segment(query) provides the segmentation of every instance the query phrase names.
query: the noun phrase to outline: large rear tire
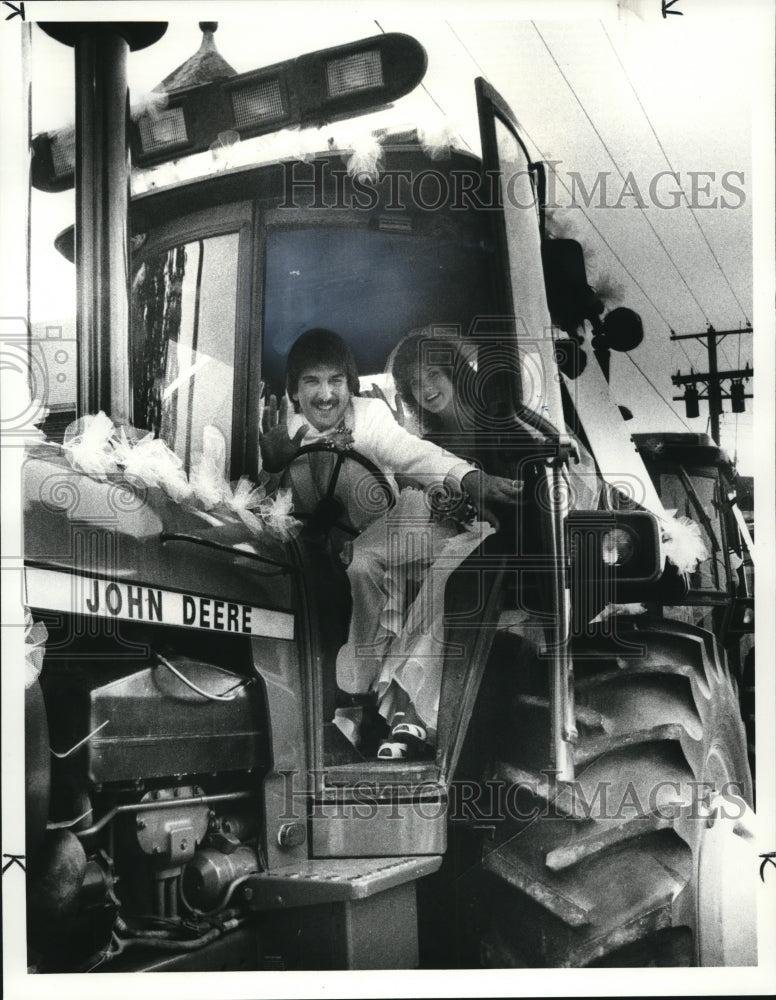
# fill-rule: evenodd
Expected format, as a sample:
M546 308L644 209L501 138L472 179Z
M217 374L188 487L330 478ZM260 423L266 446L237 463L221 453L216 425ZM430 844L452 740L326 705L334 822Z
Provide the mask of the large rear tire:
M458 879L460 912L475 935L483 966L576 967L594 965L756 965L754 914L755 867L750 856L752 787L744 728L724 655L710 633L680 622L641 618L617 619L616 633L578 640L574 647L576 717L580 736L574 748L575 782L560 784L548 770L550 704L540 680L547 667L538 660L516 664L519 692L513 697L509 733L499 740L495 777L504 783L500 819L482 842L477 863Z

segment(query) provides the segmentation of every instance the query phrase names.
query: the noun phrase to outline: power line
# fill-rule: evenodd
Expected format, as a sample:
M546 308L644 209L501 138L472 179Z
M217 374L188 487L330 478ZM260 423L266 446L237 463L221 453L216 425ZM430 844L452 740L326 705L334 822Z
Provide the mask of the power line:
M532 21L531 23L563 79L569 88L576 101L619 174L622 181L627 184L626 178L599 131L577 94L536 24ZM668 249L647 215L643 206L638 206L650 229L673 266L690 295L708 324L710 321L703 308L681 272Z
M674 168L637 92L603 22L599 22L612 50L635 97L669 168L676 177L678 173ZM684 196L693 218L713 258L744 318L746 325L751 325L746 312L730 282L718 258L707 237L694 208L680 182L678 182L680 190ZM738 367L740 367L740 340L739 349Z
M633 358L630 353L626 352L625 356L636 368L670 410L684 425L691 432L690 427L677 411L660 391L654 383Z
M623 269L663 321L671 333L674 332L667 318L635 276L625 264L589 215L580 207L583 215L589 224ZM446 22L450 30L479 71L487 79L486 72L470 50L448 22ZM522 124L521 129L530 143L533 145L541 159L549 162L547 157ZM561 176L553 169L554 176L571 198L571 192ZM679 345L692 369L693 363L683 342L679 341Z
M675 169L665 149L630 77L621 59L603 22L599 22L615 57L626 79L669 169L677 180L680 191L684 197L693 219L715 263L744 317L745 323L749 326L749 321L745 311L702 227L696 212L678 178L678 173ZM720 343L720 349L729 367L733 367L723 347ZM736 367L740 369L741 342L739 339L737 362Z
M421 82L421 87L443 116L443 117L447 117L446 113L439 103L431 93L425 83ZM462 141L469 149L471 152L471 147L463 134L459 130L458 134ZM383 34L386 34L385 30L377 19L373 19L375 24Z
M747 363L746 369L719 371L718 364L718 347L722 339L729 335L741 336L754 332L751 327L735 330L716 331L710 324L704 333L677 335L672 333L671 340L695 339L705 343L708 362L708 371L695 373L685 376L678 372L671 380L674 385L686 387L684 399L690 416L697 415L697 403L699 398L708 399L711 436L718 445L720 442L720 419L723 412L722 403L723 398L731 399L734 412L740 412L737 407L744 407L745 391L742 382L753 377L753 371ZM706 396L699 396L696 386L697 381L706 386ZM723 381L730 379L729 395L725 396L722 391ZM692 404L696 413L689 413L689 409ZM693 399L689 398L692 390Z
M613 255L623 269L649 302L669 329L672 327L666 317L635 276L625 264L589 215L582 208L582 214L602 241ZM563 187L570 196L571 191L557 172L553 171ZM526 131L526 135L536 148L542 158L546 159L539 148L533 141Z
M484 69L454 29L450 23L446 21L447 26L469 56L484 78L490 82Z
M624 263L603 234L584 209L580 209L583 215L590 225L618 262L625 272L639 289L669 329L671 331L671 324L657 305L638 280ZM474 64L487 80L487 75L480 64L449 23L445 22ZM541 160L547 160L547 158L525 127L521 125L522 131L537 151ZM555 176L567 193L571 196L571 192L561 176L553 170ZM692 363L683 344L679 344L687 357L688 362Z
M609 250L625 272L651 305L670 331L673 332L671 325L666 317L640 282L625 264L598 227L584 209L580 209L584 217L603 243ZM523 132L535 148L542 159L547 160L545 155L523 126ZM571 191L562 178L553 170L554 175L571 198ZM693 363L683 343L679 342L682 350L691 367Z
M582 214L604 244L612 254L625 272L639 289L647 300L655 310L672 334L674 332L670 322L662 311L657 305L638 280L628 268L619 256L600 230L595 224L590 216L579 205ZM445 21L449 29L466 53L472 62L483 76L488 79L487 73L484 68L471 51L449 22ZM547 158L533 138L532 138L523 125L520 126L522 130L528 139L536 149L540 157L546 160ZM555 171L553 171L555 178L559 181L564 189L569 195L571 198L572 194L569 188L565 183L560 175ZM694 363L683 343L679 341L679 345L688 363L692 366ZM665 247L663 247L672 263L684 282L684 279L670 254ZM720 343L720 348L722 352L723 356L730 367L733 367L729 359L723 346ZM601 140L602 144L606 147L605 143L592 122L587 116L591 125L594 129ZM663 148L658 137L653 128L653 133L662 150ZM564 79L569 87L574 91L564 74ZM740 341L739 344L739 363L736 367L740 367ZM670 160L666 159L669 166L673 170ZM702 312L704 311L696 299L696 304L698 304ZM615 162L611 155L607 147L607 150L613 162ZM662 245L662 242L659 237L656 232L655 234ZM634 93L638 101L638 97L634 88ZM691 289L687 286L691 295L693 294ZM709 247L709 248L713 255L713 249ZM534 24L535 30L539 31ZM582 104L577 97L578 103ZM553 56L553 61L557 62ZM620 170L620 175L622 178L622 173ZM545 47L549 48L544 42ZM632 90L634 86L631 84ZM666 155L663 149L664 156ZM609 39L610 43L611 45L611 39ZM650 127L652 127L651 122L650 123ZM696 218L696 224L698 221ZM550 54L552 56L551 51ZM563 75L562 70L561 73Z

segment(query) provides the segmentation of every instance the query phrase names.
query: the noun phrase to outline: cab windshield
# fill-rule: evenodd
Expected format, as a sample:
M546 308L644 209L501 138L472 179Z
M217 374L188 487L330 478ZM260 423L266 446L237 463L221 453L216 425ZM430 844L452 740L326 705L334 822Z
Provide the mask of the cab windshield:
M264 305L262 377L273 393L282 392L286 358L291 345L307 328L324 327L338 332L350 346L364 384L382 380L391 351L410 330L431 325L447 332L465 336L477 317L490 314L493 250L463 232L454 236L383 230L378 226L327 225L272 229L267 237Z

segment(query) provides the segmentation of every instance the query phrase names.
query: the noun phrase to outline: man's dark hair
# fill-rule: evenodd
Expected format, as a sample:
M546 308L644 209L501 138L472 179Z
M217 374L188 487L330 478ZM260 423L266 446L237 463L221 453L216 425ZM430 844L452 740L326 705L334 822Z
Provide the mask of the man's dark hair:
M323 328L312 328L301 334L293 344L288 354L286 370L286 387L288 394L292 399L295 411L299 413L299 403L292 398L297 392L300 377L305 370L322 366L341 368L346 377L349 392L354 396L359 394L359 379L356 364L350 349L341 336L333 331Z

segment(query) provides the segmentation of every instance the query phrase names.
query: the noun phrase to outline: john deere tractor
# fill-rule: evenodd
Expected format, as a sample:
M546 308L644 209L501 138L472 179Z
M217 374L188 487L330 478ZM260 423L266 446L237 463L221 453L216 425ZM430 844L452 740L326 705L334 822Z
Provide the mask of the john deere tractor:
M42 29L75 49L77 108L74 147L65 131L34 137L33 181L44 190L76 189L76 221L56 242L76 266L78 286L78 391L71 413L58 413L26 459L26 597L32 620L48 630L26 691L28 943L36 972L737 964L756 963L749 860L752 787L741 715L724 648L712 625L672 614L697 584L671 560L671 507L685 505L711 549L698 573L715 573L721 551L683 478L681 504L660 500L594 359L564 329L584 329L590 294L577 243L550 240L543 230L544 167L530 161L512 111L486 81L475 81L483 155L422 143L415 128L378 130L365 144L380 156L364 170L336 140L337 123L383 108L421 83L427 53L407 35L385 34L238 75L214 52L213 25L204 24L206 51L167 78L165 103L128 118L126 67L131 52L157 41L164 24L42 24ZM380 760L348 743L331 720L348 697L336 687L334 660L347 633L350 599L340 549L359 529L343 515L356 499L367 521L391 506L393 491L351 450L333 451L324 509L294 509L295 531L251 527L232 501L241 475L261 483L258 440L262 398L283 392L286 355L299 333L314 326L338 330L352 349L366 388L383 379L390 353L407 330L430 325L460 339L478 379L476 451L485 470L497 465L525 483L520 503L500 513L501 527L450 575L445 596L444 674L434 757ZM176 456L184 485L210 460L230 489L207 504L124 465L89 464L121 443L131 451L148 434ZM631 313L598 317L612 347L627 347L635 322ZM321 149L301 155L298 138L325 127ZM93 446L101 412L115 434L102 450ZM357 495L341 496L348 467L360 469Z

